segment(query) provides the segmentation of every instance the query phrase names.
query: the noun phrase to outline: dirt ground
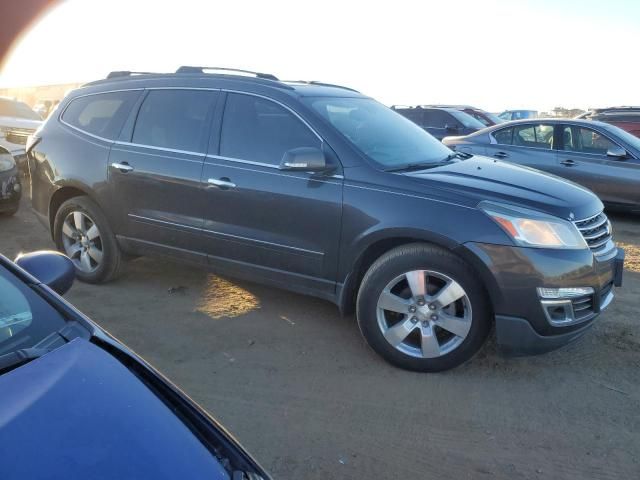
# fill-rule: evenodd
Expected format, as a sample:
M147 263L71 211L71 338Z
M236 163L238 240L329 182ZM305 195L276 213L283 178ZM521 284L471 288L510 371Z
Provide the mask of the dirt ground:
M77 283L66 298L156 366L222 422L277 479L307 479L369 478L376 479L638 479L640 474L640 217L613 215L615 238L628 249L624 287L616 291L617 299L586 336L562 350L536 357L509 359L499 356L492 341L466 365L444 374L417 374L389 367L364 344L353 318L341 318L334 306L323 301L249 283L230 280L164 260L142 258L130 263L124 277L103 287ZM17 217L0 219L0 252L12 258L20 252L53 247L47 233L24 204Z

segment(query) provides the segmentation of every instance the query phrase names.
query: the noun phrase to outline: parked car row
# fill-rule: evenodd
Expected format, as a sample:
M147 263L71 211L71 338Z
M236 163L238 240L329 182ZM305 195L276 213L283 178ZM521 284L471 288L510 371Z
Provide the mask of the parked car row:
M454 107L417 107L394 111L349 88L315 82L283 82L268 74L183 66L174 74L140 74L117 72L72 92L27 144L34 210L50 232L58 249L70 256L79 279L97 284L117 277L128 255L163 254L225 274L281 287L333 301L343 312L355 311L359 328L371 347L389 362L404 368L422 371L442 371L467 361L482 346L494 323L500 349L513 354L537 353L556 348L582 335L614 298L614 287L621 285L624 250L616 248L602 202L590 191L554 176L496 158L493 151L453 151L397 112L446 117L459 131L484 127L476 119ZM476 136L487 140L481 148L498 144L504 152L515 152L521 141L534 152L541 146L554 153L571 138L575 149L599 148L573 124L566 127L544 124L524 133L508 122L488 129L502 134L501 145L485 129L464 139L465 145L474 150Z
M484 155L507 160L522 165L535 168L569 179L594 191L609 208L635 212L640 210L640 140L633 133L640 133L640 107L619 107L593 110L573 119L537 119L537 112L527 110L507 111L500 115L503 119L522 118L527 120L492 120L491 114L470 106L458 105L426 105L413 107L390 107L412 121L454 150L467 154ZM457 119L467 117L464 124ZM470 116L479 121L472 124Z

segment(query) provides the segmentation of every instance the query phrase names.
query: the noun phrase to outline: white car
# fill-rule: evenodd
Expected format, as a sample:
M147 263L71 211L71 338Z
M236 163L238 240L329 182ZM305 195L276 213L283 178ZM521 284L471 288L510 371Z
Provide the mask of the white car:
M20 165L24 156L25 146L28 136L32 134L41 125L42 121L41 117L26 104L22 102L6 98L0 98L0 145L6 148L14 157Z

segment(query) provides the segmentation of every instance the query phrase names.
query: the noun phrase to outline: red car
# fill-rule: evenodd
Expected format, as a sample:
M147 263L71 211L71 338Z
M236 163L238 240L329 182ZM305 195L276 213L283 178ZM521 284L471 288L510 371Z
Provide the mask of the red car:
M596 120L614 125L640 138L640 107L612 107L608 108L592 109L576 118L583 118L591 120Z

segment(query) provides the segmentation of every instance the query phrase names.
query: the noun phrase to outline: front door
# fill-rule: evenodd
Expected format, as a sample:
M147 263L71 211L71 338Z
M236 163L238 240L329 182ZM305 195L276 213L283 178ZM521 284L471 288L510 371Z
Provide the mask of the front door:
M632 205L640 205L640 162L636 159L629 155L625 158L613 157L608 156L606 152L619 147L616 143L601 132L590 128L573 125L561 125L562 131L563 148L558 153L563 176L590 189L598 195L602 201L614 206L628 207Z
M321 290L329 294L333 293L338 257L338 249L342 210L342 179L336 157L336 170L327 174L281 171L278 166L285 152L298 147L324 147L331 158L331 153L312 129L287 107L266 98L247 94L227 93L223 116L220 112L220 129L215 129L209 155L205 159L202 181L206 187L203 192L204 216L203 233L211 265L251 278L261 277L274 283L287 283L299 290Z
M206 261L202 249L202 241L199 231L202 226L202 193L201 176L214 106L218 92L202 90L157 89L148 92L137 114L137 119L128 139L117 142L112 148L109 161L109 183L112 201L119 217L120 233L129 239L147 244L149 248L157 247L176 252L193 253L200 252L200 256Z

